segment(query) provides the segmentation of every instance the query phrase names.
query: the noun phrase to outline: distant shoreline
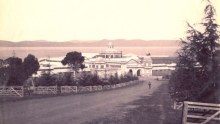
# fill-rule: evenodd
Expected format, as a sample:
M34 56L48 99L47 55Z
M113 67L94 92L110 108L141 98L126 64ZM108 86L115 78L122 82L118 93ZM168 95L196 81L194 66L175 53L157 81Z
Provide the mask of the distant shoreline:
M44 58L49 56L52 57L56 57L65 56L67 52L76 51L83 53L98 53L101 51L106 49L108 47L81 47L77 46L75 47L1 47L0 52L0 59L5 59L12 56L14 51L16 56L22 58L26 57L28 54L32 54L36 56L38 58ZM174 46L168 47L160 46L156 47L154 46L146 47L142 46L142 47L135 46L133 47L115 47L115 49L116 49L123 52L123 54L127 54L130 53L138 55L146 55L147 53L151 53L152 56L175 56L176 51L180 49L180 47L172 47Z
M126 40L121 39L117 40L106 40L88 41L79 41L75 40L63 42L56 42L40 40L41 41L24 41L20 42L2 41L0 39L0 47L103 47L107 46L109 42L113 42L111 43L116 47L134 47L132 46L140 47L145 46L149 47L156 46L154 47L161 46L168 47L172 46L175 47L179 46L179 43L181 43L177 40Z

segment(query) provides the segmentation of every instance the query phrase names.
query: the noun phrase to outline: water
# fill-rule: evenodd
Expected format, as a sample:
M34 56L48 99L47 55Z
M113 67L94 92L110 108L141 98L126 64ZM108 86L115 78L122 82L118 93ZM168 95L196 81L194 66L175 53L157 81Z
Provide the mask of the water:
M22 58L26 57L28 54L32 54L36 56L38 58L42 58L50 56L51 57L59 57L67 55L65 54L72 51L76 51L84 53L97 53L101 51L106 49L106 47L0 47L0 59L5 59L12 56L13 55L13 51L15 52L15 56ZM180 47L116 47L114 48L120 51L123 51L123 54L134 53L132 54L141 55L146 55L147 53L151 53L151 55L156 56L173 56L179 48Z

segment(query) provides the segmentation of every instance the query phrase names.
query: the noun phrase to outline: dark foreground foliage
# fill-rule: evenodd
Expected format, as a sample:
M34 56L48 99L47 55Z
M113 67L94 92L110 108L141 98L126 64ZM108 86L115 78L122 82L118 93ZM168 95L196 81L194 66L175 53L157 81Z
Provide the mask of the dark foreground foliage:
M188 28L186 38L181 40L182 42L182 49L178 52L179 56L178 55L178 60L175 72L172 75L169 86L171 96L177 101L191 100L192 101L215 102L218 100L218 96L215 95L218 90L219 82L218 76L219 70L217 59L217 53L216 51L217 43L219 40L218 26L215 19L215 10L210 1L207 0L207 4L204 10L205 16L202 21L199 25L202 31L197 30L188 23Z

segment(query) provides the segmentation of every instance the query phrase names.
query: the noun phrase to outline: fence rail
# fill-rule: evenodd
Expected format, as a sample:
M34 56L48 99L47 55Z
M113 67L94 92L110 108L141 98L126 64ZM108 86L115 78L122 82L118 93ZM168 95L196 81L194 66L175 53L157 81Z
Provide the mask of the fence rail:
M178 102L174 101L174 103L173 108L177 110L182 110L183 108L183 102Z
M24 94L24 90L23 86L1 86L0 89L0 96L5 97L23 97L24 96L23 92Z
M77 93L77 86L61 86L61 93Z
M185 101L183 106L183 113L182 124L207 124L208 122L219 123L220 123L220 104L204 103L195 102L191 102Z
M38 86L37 88L36 86L33 93L36 94L57 94L57 86Z
M24 94L29 95L29 96L33 94L46 95L46 94L51 95L55 95L61 93L77 93L90 92L97 91L108 90L123 87L137 83L144 82L142 81L131 81L129 82L117 84L109 85L100 86L102 85L94 86L63 86L59 87L55 86L41 86L35 87L30 91L26 89L22 86L20 86L0 87L0 96L8 97L9 96L13 96L24 97Z

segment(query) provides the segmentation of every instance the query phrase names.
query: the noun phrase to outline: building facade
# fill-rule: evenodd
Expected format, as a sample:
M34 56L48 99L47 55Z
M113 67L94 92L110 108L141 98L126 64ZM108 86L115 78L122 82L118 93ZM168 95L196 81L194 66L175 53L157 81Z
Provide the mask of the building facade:
M90 57L84 54L85 59L84 63L86 67L83 71L86 71L97 74L101 77L106 78L112 75L114 75L112 76L119 75L117 76L129 74L135 76L161 76L170 75L171 73L175 68L175 63L174 58L168 57L153 57L149 54L148 54L144 56L140 56L133 54L127 54L123 55L123 52L115 49L112 43L108 43L107 49L103 50L98 53L91 56ZM69 72L72 70L67 66L63 66L61 63L62 57L60 58L56 58L44 59L40 60L40 73L50 71L53 73L65 72Z
M108 77L112 75L123 75L128 74L136 76L149 75L151 75L152 71L151 73L152 68L151 65L152 61L150 56L142 57L133 54L129 54L123 55L122 51L119 51L115 49L112 43L109 43L107 49L102 51L100 51L100 53L94 57L85 61L85 64L87 68L87 70L97 74L102 77Z

